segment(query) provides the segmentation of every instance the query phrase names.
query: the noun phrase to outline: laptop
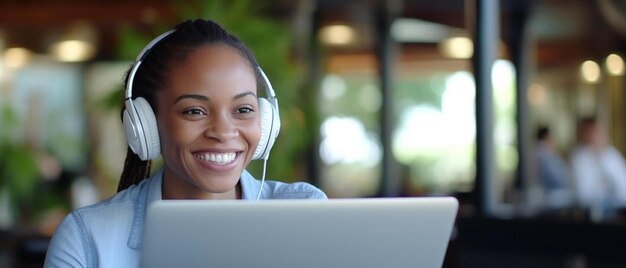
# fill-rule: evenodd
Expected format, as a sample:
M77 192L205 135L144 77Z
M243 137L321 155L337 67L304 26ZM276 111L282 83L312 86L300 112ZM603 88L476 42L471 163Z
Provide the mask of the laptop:
M379 198L312 200L267 200L255 202L236 200L227 201L175 200L154 202L148 209L144 231L141 261L142 267L271 267L275 268L312 267L334 268L339 267L441 267L452 232L458 209L457 199L450 197L414 197L410 198Z

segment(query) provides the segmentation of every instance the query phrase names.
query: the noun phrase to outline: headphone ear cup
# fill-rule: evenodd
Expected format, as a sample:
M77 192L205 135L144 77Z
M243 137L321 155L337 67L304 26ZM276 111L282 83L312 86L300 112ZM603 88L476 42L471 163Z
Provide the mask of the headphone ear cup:
M141 160L152 160L158 158L160 155L160 143L155 115L149 103L144 98L140 97L132 100L133 106L127 105L123 117L123 124L127 142L134 153L138 155ZM136 120L133 120L133 116L128 113L135 113ZM129 107L134 107L134 111L129 111Z
M280 119L275 109L276 109L267 99L263 98L258 98L260 114L261 137L257 146L252 159L255 160L263 159L266 160L269 156L272 147L279 132L280 128Z

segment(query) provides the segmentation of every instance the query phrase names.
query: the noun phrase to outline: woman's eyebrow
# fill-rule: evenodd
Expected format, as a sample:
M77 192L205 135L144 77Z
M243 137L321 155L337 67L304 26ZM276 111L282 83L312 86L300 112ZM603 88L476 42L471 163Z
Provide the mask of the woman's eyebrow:
M254 92L248 91L246 92L245 92L238 94L233 97L233 99L237 99L242 98L248 95L251 95L256 98L256 94Z
M195 94L185 94L180 96L172 103L176 103L184 99L189 98L204 101L208 101L209 99L207 96Z
M185 94L180 96L173 102L176 103L184 99L189 98L198 100L203 101L208 101L209 99L209 97L203 95L195 94ZM253 95L251 96L256 97L256 94L250 91L248 91L236 95L232 98L235 99L237 99L242 98L248 95Z

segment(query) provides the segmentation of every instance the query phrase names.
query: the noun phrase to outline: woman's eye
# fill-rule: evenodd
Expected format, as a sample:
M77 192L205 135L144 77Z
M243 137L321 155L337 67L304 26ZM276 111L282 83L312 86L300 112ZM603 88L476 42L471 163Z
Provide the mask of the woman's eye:
M243 114L250 113L254 111L252 108L248 107L237 108L237 113Z
M183 114L188 115L201 115L206 114L200 109L188 109L184 111Z

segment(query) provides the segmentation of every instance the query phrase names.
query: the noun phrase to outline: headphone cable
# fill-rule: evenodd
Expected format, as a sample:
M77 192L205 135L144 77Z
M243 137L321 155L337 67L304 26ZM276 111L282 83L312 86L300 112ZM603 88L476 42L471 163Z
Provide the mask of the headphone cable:
M264 159L263 164L262 176L260 189L259 190L256 200L259 201L262 193L263 191L266 174L267 160L268 159Z

